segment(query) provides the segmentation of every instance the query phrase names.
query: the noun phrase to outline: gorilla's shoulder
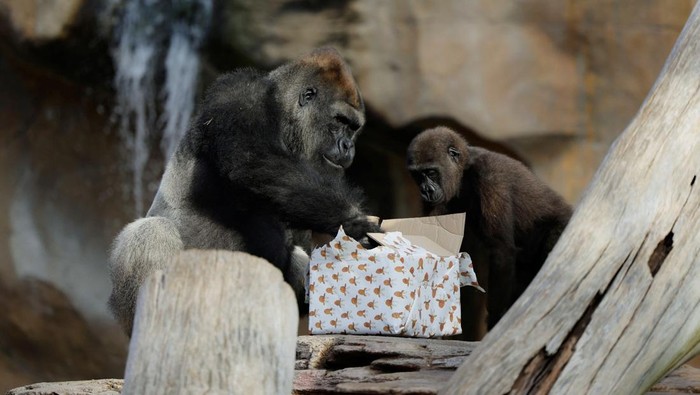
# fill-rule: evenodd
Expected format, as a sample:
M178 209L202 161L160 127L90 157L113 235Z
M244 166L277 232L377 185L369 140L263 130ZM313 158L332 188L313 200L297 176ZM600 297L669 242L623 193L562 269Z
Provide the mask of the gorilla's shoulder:
M259 70L252 68L240 68L220 75L215 80L209 90L215 89L219 89L227 87L234 87L242 84L253 83L258 81L265 76L265 73Z
M210 85L205 94L204 101L204 106L215 106L219 104L230 102L235 97L243 97L252 95L266 90L265 87L266 82L265 77L266 74L258 70L251 68L241 68L221 75Z
M521 162L507 155L479 147L475 147L469 146L472 157L471 167L482 174L488 174L490 179L497 179L501 182L514 183L520 183L525 182L532 183L533 173Z

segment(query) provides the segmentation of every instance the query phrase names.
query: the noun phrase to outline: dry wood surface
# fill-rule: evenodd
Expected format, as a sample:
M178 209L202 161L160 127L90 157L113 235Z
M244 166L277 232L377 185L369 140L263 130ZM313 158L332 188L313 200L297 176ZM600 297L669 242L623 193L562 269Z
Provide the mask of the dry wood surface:
M571 221L540 272L529 288L475 350L479 357L469 358L451 379L444 394L541 394L641 394L667 373L700 351L700 179L700 65L700 3L697 4L657 80L638 113L612 147L576 209Z
M444 386L455 370L475 348L479 343L428 339L413 339L377 336L329 336L299 336L297 343L294 389L293 394L437 394L440 388ZM10 391L7 395L75 395L98 394L107 395L120 393L123 385L123 379L99 380L33 384ZM665 395L688 393L700 393L700 369L684 365L669 374L650 389L648 394Z
M284 281L280 271L265 260L242 252L188 250L176 256L166 269L149 277L141 287L125 375L124 394L282 394L291 392L292 384L298 313L293 290Z
M293 393L298 395L315 394L400 394L405 395L436 394L444 387L455 371L478 346L476 342L372 336L299 336L297 344L297 358ZM669 374L651 388L649 394L700 393L700 369L684 365ZM474 354L475 359L482 356Z

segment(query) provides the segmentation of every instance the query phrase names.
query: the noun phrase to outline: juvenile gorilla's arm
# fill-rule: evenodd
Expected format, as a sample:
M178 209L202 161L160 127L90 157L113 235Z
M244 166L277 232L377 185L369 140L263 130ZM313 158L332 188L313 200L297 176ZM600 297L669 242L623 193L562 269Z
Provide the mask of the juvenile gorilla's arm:
M514 297L514 288L516 281L516 250L512 240L498 240L492 242L489 249L490 253L488 258L490 263L487 290L489 292L488 303L488 314L487 319L489 328L493 327L506 312L513 301Z

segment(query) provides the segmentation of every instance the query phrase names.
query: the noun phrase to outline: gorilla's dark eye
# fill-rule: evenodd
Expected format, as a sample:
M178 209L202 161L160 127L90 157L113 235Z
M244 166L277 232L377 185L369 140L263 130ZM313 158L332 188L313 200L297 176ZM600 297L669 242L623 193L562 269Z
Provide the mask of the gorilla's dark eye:
M300 107L305 105L309 102L313 100L316 95L317 91L315 88L306 88L305 91L300 94L299 103Z
M357 131L361 126L357 121L346 116L342 114L337 114L334 118L337 122L348 127L352 132Z
M458 160L456 159L460 156L460 152L457 149L453 147L449 147L448 149L448 153L453 160Z
M429 169L424 172L424 173L427 177L434 181L436 181L438 177L438 172L434 169Z

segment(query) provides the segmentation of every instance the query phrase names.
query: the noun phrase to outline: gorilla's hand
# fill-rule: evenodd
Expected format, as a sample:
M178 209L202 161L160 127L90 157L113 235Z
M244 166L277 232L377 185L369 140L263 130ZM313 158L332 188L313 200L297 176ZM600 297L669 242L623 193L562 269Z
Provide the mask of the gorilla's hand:
M360 241L365 238L367 233L378 233L383 232L377 224L372 222L368 220L367 216L363 215L359 215L346 221L342 224L345 233L356 240Z

